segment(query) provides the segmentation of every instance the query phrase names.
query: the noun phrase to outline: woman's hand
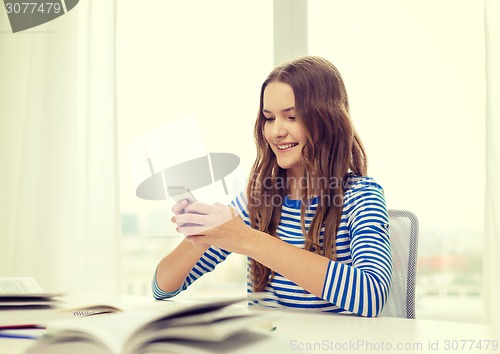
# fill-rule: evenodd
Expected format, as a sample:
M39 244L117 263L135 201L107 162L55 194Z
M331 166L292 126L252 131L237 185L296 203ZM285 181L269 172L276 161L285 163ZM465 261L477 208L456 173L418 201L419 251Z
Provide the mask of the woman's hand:
M176 221L176 217L180 215L185 214L185 209L189 204L190 203L186 200L182 200L174 205L172 208L172 213L173 211L174 215L171 219L171 222L175 223ZM203 253L204 252L210 247L210 244L199 242L198 243L190 242L190 243L194 248ZM190 239L186 237L187 242L192 240L188 240ZM180 232L178 228L177 227L177 231Z
M226 250L237 253L244 253L244 249L246 237L251 229L246 226L235 210L228 206L218 203L211 205L196 202L188 205L184 209L185 213L174 216L177 227L177 231L186 236L188 240L195 244L203 243L213 245Z

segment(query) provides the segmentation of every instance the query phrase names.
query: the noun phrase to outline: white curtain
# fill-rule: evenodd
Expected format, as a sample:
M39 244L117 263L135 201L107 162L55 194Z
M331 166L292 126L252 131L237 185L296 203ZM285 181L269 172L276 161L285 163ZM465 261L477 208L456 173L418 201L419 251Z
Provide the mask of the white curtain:
M500 264L499 260L500 254L500 148L500 0L485 0L485 7L486 66L487 84L486 91L487 95L486 110L486 182L485 205L485 225L486 235L484 284L487 296L486 301L486 313L490 316L489 322L496 327L500 327L500 307L499 303L500 293Z
M0 113L0 276L33 276L48 291L63 291L87 299L101 294L116 295L118 287L119 221L116 144L115 73L115 1L86 0L64 15L50 22L23 32L12 34L6 18L1 18L0 50L1 54Z

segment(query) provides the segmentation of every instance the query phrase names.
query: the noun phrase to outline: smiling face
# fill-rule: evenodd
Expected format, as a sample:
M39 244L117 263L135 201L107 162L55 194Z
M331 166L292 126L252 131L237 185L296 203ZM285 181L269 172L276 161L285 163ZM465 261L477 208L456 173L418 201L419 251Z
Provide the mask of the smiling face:
M306 134L296 118L295 99L293 90L291 86L285 83L278 81L273 81L268 84L265 89L263 95L263 107L262 112L266 120L264 126L264 136L272 150L276 156L278 165L282 168L286 170L288 178L294 176L298 178L302 176L303 164L302 150L306 143Z

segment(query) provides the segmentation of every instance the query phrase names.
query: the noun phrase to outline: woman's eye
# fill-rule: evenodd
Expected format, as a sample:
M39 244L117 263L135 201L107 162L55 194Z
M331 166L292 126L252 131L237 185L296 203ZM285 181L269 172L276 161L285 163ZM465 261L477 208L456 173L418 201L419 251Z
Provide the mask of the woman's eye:
M265 121L271 121L275 119L274 117L264 117Z
M295 120L296 118L297 117L291 116L287 118L290 120Z

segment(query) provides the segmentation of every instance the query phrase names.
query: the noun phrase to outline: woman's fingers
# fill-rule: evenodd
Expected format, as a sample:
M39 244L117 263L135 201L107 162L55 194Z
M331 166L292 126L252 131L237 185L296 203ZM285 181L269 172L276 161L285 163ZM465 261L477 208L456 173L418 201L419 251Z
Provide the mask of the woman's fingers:
M204 214L209 214L214 211L213 210L213 206L198 202L195 202L190 204L183 210L187 213Z
M205 224L210 220L208 216L203 214L183 213L185 214L180 214L173 217L173 222L174 222L179 226L185 225L188 224L199 225L203 225Z
M187 200L182 200L174 205L172 208L172 212L176 215L181 214L185 211L184 210L189 203Z
M203 234L207 231L215 228L229 221L237 215L235 211L231 207L218 203L211 205L198 202L195 202L185 206L181 203L176 204L173 209L173 211L178 211L182 210L182 212L175 215L171 220L178 225L177 231L186 236L201 234Z

